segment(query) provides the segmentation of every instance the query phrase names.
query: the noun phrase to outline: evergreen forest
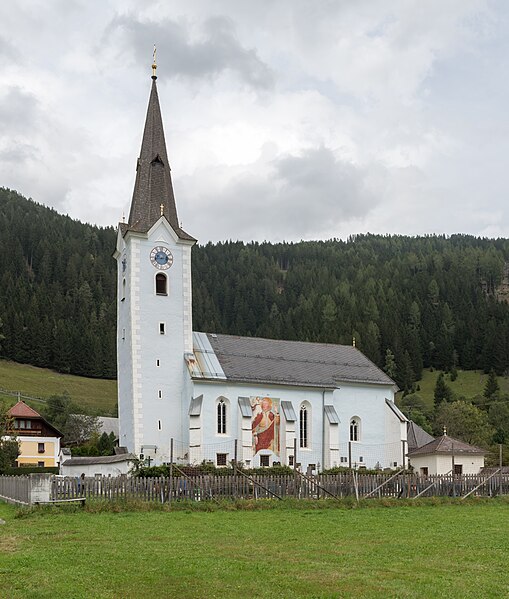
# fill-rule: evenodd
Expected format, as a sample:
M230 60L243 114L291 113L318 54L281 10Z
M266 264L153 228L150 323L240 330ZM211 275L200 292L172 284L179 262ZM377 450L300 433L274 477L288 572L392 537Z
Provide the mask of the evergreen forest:
M201 331L347 344L354 342L364 353L393 376L403 390L412 391L425 366L447 371L479 369L504 374L509 367L509 303L501 300L509 287L506 264L509 260L509 240L478 238L466 235L413 237L365 234L348 239L291 243L261 243L227 242L197 246L193 250L193 328ZM78 222L7 189L0 190L0 356L14 361L52 368L62 372L105 378L116 376L115 332L116 320L116 263L112 257L116 233L113 227L102 228Z

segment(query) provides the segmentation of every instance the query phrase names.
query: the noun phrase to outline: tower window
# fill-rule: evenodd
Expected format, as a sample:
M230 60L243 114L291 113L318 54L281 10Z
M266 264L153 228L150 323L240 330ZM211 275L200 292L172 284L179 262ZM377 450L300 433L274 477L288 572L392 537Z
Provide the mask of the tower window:
M123 301L125 300L126 292L126 282L125 277L122 281L122 294L121 301Z
M160 365L160 361L158 358L156 361L156 366L159 367Z
M158 398L161 399L162 399L162 390L158 390Z
M156 295L167 295L167 279L166 275L162 273L158 273L155 278L156 286Z
M160 334L165 334L165 324L164 322L160 322L159 325L159 330Z
M161 420L158 420L158 430L161 430L162 428L161 424Z

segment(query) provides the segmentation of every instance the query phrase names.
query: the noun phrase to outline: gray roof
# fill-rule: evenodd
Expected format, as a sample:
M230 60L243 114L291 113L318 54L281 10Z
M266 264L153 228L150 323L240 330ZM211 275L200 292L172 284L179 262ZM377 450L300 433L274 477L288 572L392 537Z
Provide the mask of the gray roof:
M293 406L291 401L286 400L282 400L281 403L281 407L284 415L287 422L295 422L297 419Z
M339 424L340 420L338 415L333 405L325 405L324 408L324 412L330 424Z
M189 416L199 416L201 415L201 411L203 399L203 395L202 394L197 397L191 399L189 410Z
M238 397L238 402L242 417L251 417L252 415L252 410L250 400L248 397Z
M85 465L108 464L137 460L136 456L132 454L119 454L121 455L103 456L94 456L74 457L64 461L66 462L61 463L66 466L80 465L84 466Z
M109 435L112 431L114 434L116 439L120 438L119 437L119 419L114 417L98 417L99 427L101 433L105 432Z
M470 454L483 455L488 453L483 449L445 435L442 436L437 438L423 446L416 449L408 453L409 457L418 455L439 454L454 454L458 455L463 454Z
M219 334L206 334L210 345L210 350L195 345L194 350L199 363L203 365L209 362L200 354L212 351L226 379L238 382L278 384L317 387L336 388L342 383L364 383L391 386L396 385L389 377L357 349L351 346L245 337ZM218 378L218 372L207 372L202 369L199 378ZM195 338L205 334L195 333Z
M410 419L407 423L407 434L408 452L412 451L429 443L434 440L434 437L428 433L414 422Z
M180 228L177 213L171 177L171 171L167 155L163 126L155 77L154 76L150 95L140 155L138 160L135 184L128 223L121 223L120 230L124 236L128 230L146 233L161 217L161 204L163 215L167 220L180 239L195 241L195 239Z

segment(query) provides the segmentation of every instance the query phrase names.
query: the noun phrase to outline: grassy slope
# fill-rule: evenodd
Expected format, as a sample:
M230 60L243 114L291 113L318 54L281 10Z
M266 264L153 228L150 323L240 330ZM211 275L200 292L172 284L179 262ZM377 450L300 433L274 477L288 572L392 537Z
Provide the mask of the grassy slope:
M488 376L481 371L458 371L458 377L455 381L451 381L448 374L446 377L446 383L456 395L471 398L478 394L482 395ZM421 387L416 393L422 397L431 409L433 405L434 386L441 371L436 371L424 370L422 378L417 384ZM502 393L509 394L509 378L505 377L498 377L499 385Z
M2 596L13 598L94 597L98 598L129 597L229 598L320 597L452 597L471 598L508 596L509 505L492 499L491 503L362 509L278 509L262 511L75 513L52 511L14 520L15 508L0 503L0 516L7 521L0 529L0 586Z
M19 391L29 396L45 398L55 394L61 394L66 390L74 402L88 412L104 415L110 415L114 413L117 396L117 386L115 380L104 380L61 374L54 371L8 361L0 360L0 388L15 391ZM0 391L0 398L6 400L12 404L16 398L2 395ZM28 402L36 411L42 404Z

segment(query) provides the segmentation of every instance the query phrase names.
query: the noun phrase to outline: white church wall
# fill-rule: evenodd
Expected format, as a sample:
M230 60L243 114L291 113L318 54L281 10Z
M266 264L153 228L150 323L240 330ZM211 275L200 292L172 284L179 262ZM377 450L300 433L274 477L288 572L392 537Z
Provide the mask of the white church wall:
M374 468L377 464L384 468L392 466L390 459L392 452L387 455L387 446L392 444L396 448L401 448L401 442L400 429L386 429L386 412L387 406L384 399L394 400L394 390L389 386L383 386L363 384L343 383L333 393L333 403L340 420L339 431L340 449L341 457L349 459L350 423L355 416L359 422L360 435L358 441L352 441L350 446L352 467L359 467ZM341 464L347 466L348 461ZM398 450L402 456L402 450Z

